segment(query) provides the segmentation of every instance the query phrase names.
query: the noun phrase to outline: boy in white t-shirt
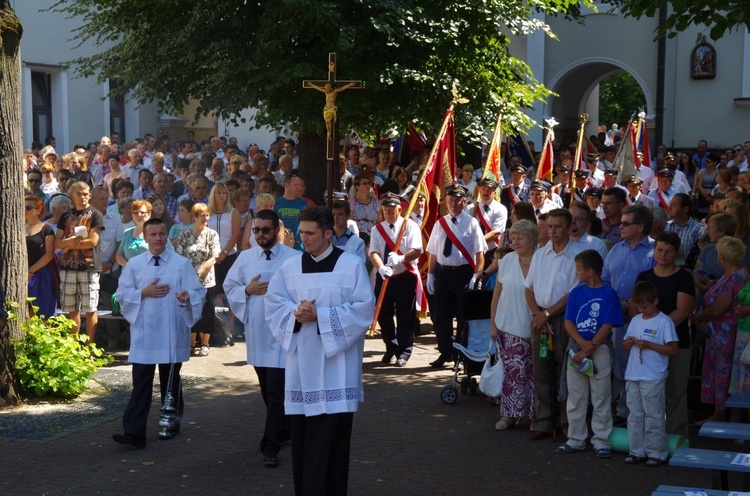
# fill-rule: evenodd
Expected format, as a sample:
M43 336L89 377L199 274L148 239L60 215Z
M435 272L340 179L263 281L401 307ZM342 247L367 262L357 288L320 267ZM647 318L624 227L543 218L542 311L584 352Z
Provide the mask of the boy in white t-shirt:
M665 403L665 385L669 356L678 354L678 339L673 321L658 309L658 289L651 283L644 280L635 284L631 294L631 299L640 313L631 320L622 343L622 348L630 353L625 375L628 406L630 410L628 418L628 434L631 453L624 460L626 464L637 464L645 460L648 467L659 467L666 461L668 453L666 438Z

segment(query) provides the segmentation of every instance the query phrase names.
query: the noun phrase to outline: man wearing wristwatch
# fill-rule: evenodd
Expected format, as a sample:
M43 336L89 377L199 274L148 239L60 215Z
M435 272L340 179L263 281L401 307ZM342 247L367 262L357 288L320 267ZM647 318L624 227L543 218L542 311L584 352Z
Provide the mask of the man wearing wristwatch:
M578 250L568 241L572 227L572 217L570 211L563 209L555 209L547 212L547 225L550 242L534 253L524 285L526 300L532 314L531 334L534 368L536 422L529 437L530 440L541 440L551 435L555 426L552 416L553 402L557 400L557 386L555 382L559 380L568 339L564 326L564 314L570 290L578 284L576 276L574 258ZM554 360L555 370L554 377L551 372L549 362L541 359L539 352L543 334L551 327L551 341L555 351L550 350L549 360ZM565 425L565 406L563 402L559 409L562 425Z

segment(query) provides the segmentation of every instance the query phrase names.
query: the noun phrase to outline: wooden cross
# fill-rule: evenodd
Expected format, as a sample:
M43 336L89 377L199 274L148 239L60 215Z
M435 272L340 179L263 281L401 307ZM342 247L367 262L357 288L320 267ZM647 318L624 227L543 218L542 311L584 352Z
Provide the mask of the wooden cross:
M326 96L326 102L323 112L323 116L326 124L327 138L327 161L338 161L338 156L335 141L335 128L337 117L337 108L335 102L337 94L348 89L363 89L362 81L346 80L336 80L336 52L330 52L328 56L328 78L325 80L303 80L302 84L305 89L311 88L323 92Z

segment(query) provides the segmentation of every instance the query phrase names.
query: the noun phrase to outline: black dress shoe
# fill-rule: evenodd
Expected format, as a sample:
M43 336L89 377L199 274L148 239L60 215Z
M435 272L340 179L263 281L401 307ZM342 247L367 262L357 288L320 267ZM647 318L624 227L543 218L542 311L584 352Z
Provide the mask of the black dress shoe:
M276 453L270 450L269 450L264 453L264 465L270 468L278 467L279 463L278 457Z
M381 359L381 362L385 364L389 364L395 356L395 352L392 350L387 350Z
M430 366L434 368L441 368L448 362L452 362L453 360L452 356L449 354L440 354L438 358L434 361L430 363Z
M145 440L132 435L122 434L114 434L112 437L113 440L119 444L126 445L130 445L138 449L144 449L146 444Z

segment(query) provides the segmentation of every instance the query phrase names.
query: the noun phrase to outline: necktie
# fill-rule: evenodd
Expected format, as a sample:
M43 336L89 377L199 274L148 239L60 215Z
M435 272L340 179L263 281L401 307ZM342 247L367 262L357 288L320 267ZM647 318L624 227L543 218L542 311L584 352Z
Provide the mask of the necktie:
M631 202L633 203L637 202L636 201L635 197L631 196L630 195Z
M389 228L390 228L392 232L395 232L395 225L393 224L389 224Z
M386 243L384 254L385 259L387 260L389 255L392 251L390 247ZM390 227L391 231L395 233L395 225L393 224L389 224L389 229Z
M263 253L265 256L267 261L269 261L271 260L271 256L272 252L269 250L264 250Z
M540 209L535 209L535 214L537 218L541 215Z
M452 244L450 239L447 235L447 232L444 245L443 254L445 257L449 257L451 254L452 248ZM458 222L456 218L452 216L451 220L453 224L457 224Z
M485 213L489 213L490 209L489 205L484 205L484 209Z
M160 256L155 256L153 257L154 261L154 266L160 266L159 262L160 260Z

